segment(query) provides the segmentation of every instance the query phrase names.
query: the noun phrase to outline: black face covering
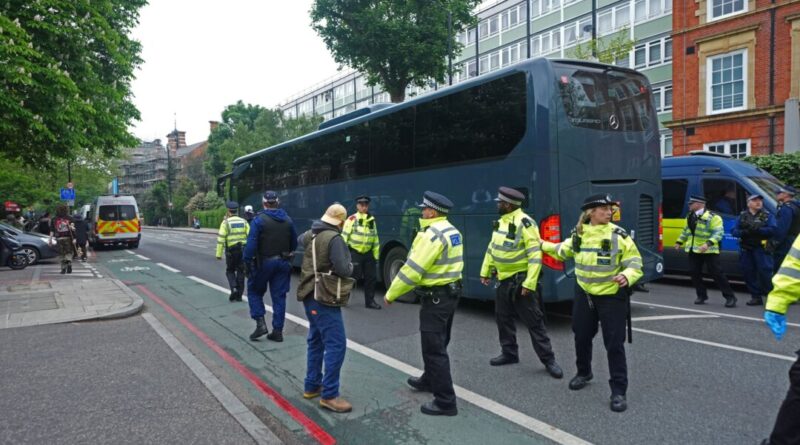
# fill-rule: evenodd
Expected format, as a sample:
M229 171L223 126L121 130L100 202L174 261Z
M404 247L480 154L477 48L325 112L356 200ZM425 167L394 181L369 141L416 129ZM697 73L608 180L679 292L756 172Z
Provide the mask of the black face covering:
M498 214L503 215L509 213L513 211L513 208L509 205L502 201L498 203Z

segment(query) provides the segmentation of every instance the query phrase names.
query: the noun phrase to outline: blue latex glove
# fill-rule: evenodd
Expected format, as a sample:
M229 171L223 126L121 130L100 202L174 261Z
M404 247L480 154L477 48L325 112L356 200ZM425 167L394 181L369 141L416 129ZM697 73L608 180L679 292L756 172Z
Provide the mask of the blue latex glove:
M775 312L769 311L765 311L764 315L764 319L769 328L771 329L775 336L777 340L781 340L786 330L786 319L785 315L779 314Z

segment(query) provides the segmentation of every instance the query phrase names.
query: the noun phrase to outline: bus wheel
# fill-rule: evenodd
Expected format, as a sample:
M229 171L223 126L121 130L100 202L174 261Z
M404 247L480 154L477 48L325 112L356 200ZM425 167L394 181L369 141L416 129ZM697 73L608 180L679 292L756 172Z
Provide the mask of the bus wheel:
M407 259L408 251L402 247L395 247L389 251L384 260L383 267L383 280L386 287L388 289L391 283ZM419 298L412 292L409 293L398 298L398 301L409 303L415 303L419 302Z

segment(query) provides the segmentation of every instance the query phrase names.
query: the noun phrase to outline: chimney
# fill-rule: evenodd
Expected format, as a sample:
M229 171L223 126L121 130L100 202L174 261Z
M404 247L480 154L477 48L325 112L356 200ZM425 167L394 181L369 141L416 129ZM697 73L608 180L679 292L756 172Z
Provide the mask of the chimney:
M185 135L186 131L179 131L175 130L167 135L167 145L170 149L174 151L181 147L185 147L186 145Z
M210 132L212 132L219 126L220 122L218 121L210 120L212 121L209 121L210 128Z

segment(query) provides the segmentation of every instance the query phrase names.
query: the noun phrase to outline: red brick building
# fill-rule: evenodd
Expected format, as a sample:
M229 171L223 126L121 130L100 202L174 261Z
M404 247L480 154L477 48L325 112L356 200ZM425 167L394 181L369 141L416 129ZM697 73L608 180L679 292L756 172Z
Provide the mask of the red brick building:
M665 125L673 130L673 155L682 155L694 150L705 150L729 154L735 157L784 152L786 126L790 129L787 135L791 145L786 151L796 151L797 99L800 95L800 0L675 0L673 4L673 120Z

